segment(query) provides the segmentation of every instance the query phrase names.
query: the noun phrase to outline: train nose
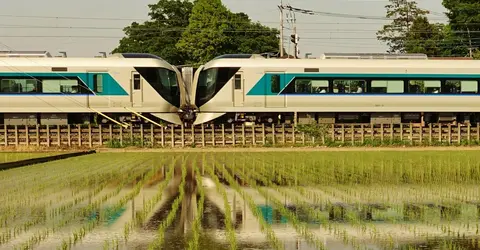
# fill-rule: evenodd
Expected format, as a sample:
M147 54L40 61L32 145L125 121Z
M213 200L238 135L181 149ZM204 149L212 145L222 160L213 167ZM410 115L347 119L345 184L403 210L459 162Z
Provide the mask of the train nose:
M189 123L193 123L195 121L198 110L196 107L189 106L185 106L178 110L178 111L180 118L181 116L182 121Z

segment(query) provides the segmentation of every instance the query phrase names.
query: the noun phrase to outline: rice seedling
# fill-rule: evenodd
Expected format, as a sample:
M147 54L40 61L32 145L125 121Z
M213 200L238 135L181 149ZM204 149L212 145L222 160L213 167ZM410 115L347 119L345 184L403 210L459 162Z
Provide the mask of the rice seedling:
M272 152L254 153L127 153L123 154L105 153L68 159L0 172L0 184L3 188L0 194L0 244L1 248L32 249L37 247L67 249L92 242L97 234L105 233L96 248L115 249L134 247L142 236L135 233L150 224L155 212L166 209L152 240L144 240L149 249L170 248L166 245L180 211L185 234L185 249L201 249L203 237L212 237L228 245L228 249L242 249L243 231L235 229L238 218L232 218L233 211L240 209L236 203L244 203L242 210L248 211L256 218L241 223L256 223L272 249L286 249L286 243L300 236L304 242L316 249L330 249L326 239L358 249L364 249L373 244L383 249L415 249L417 243L432 242L440 249L476 248L480 243L479 225L480 221L480 153L472 152L309 152L292 151L279 153ZM225 237L212 234L203 224L212 202L212 194L224 217ZM193 221L183 223L184 205L193 196L198 197ZM205 189L203 177L210 177L215 189ZM164 198L170 184L177 190L174 197ZM279 236L285 231L287 236Z

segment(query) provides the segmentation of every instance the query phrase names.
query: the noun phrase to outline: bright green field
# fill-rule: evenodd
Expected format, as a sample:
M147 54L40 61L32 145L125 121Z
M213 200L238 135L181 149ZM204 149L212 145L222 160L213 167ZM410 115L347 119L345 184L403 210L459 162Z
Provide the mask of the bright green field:
M12 162L17 161L35 158L42 157L51 156L61 154L59 153L18 153L14 152L16 153L0 153L0 163Z
M196 153L100 153L0 172L0 248L40 247L44 249L157 249L160 245L167 249L297 249L288 245L298 238L309 246L301 249L339 249L337 245L324 245L324 239L335 241L344 249L361 249L365 246L374 246L378 249L415 249L418 243L432 242L441 249L477 249L480 244L480 153L475 151L407 152L295 152ZM191 208L199 215L189 225L190 234L179 238L168 229L179 227L184 200L191 201L190 191L195 185L197 197ZM245 208L249 221L262 237L258 244L255 239L245 239L245 234L256 235L237 228L232 213ZM223 221L225 227L216 230L206 227L201 217L214 218L205 221ZM219 212L211 212L215 203L224 214L224 219L217 218ZM164 211L163 217L156 211ZM224 233L218 237L218 230Z

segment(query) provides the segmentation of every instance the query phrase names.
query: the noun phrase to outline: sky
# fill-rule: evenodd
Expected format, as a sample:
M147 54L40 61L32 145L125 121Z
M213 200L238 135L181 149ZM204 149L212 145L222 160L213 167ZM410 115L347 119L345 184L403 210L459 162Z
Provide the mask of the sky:
M84 0L80 1L48 0L37 1L27 0L4 0L0 13L0 50L33 50L48 51L53 55L59 55L59 51L65 51L70 56L92 57L102 52L110 52L117 46L119 41L124 35L122 29L134 21L141 22L148 19L148 4L156 3L156 0ZM311 53L315 58L324 53L339 52L358 53L356 52L379 53L385 52L387 47L376 39L376 33L387 21L300 14L295 14L297 31L300 37L299 45L301 57L306 53ZM385 6L389 0L283 0L283 4L289 4L293 7L317 11L380 17L385 15ZM244 12L253 20L272 27L279 28L280 18L278 7L280 0L223 0L224 5L234 12ZM432 12L429 17L432 22L447 22L447 18L443 15L445 11L440 0L417 0L419 6ZM293 34L292 23L285 22L285 37ZM284 43L285 49L293 49L286 38Z

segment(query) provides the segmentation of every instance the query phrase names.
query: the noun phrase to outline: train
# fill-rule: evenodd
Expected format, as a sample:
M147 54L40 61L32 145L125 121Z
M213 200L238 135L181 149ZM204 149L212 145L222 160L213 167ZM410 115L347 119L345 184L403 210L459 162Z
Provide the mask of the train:
M6 125L60 125L93 123L106 124L114 122L121 124L129 124L155 122L166 122L176 124L182 124L182 116L189 116L183 112L182 107L188 108L188 94L180 72L177 68L156 55L137 53L120 53L100 58L51 57L48 53L44 56L33 56L26 53L20 55L0 57L0 119Z
M480 122L480 61L430 60L362 59L358 60L340 59L282 59L268 58L258 55L221 55L196 69L189 97L195 113L193 124L212 123L295 123L306 124L310 123L323 124L348 123L393 124L406 123L455 123L459 124Z

